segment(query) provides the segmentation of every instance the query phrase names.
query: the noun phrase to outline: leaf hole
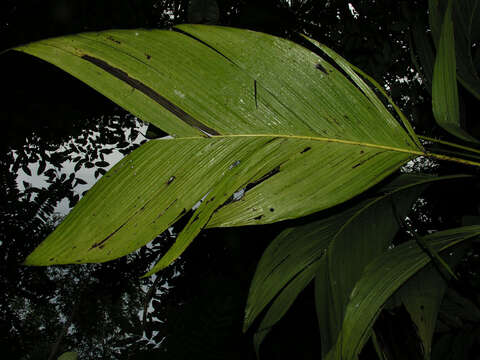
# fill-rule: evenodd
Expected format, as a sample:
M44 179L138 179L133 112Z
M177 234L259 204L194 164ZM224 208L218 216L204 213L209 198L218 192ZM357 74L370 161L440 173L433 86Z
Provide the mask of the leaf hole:
M267 180L275 175L280 172L280 166L277 166L277 167L267 173L261 177L257 180L250 183L245 187L245 192L246 192L250 190L256 186Z
M321 63L317 63L315 66L315 68L319 70L325 74L327 74L327 71L326 70Z

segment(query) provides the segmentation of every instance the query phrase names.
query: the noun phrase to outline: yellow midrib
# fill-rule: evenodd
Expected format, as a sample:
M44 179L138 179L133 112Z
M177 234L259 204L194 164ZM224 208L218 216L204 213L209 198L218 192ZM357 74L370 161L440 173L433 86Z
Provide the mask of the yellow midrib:
M225 135L218 135L210 136L211 139L222 138L237 138L260 137L269 137L278 138L295 139L344 144L380 149L419 156L423 156L440 160L449 161L480 167L480 163L464 159L452 157L434 153L419 151L421 150L408 149L385 145L375 144L357 141L332 138L310 136L278 134L229 134ZM207 139L205 137L198 136L194 137L184 137L174 138L170 140Z

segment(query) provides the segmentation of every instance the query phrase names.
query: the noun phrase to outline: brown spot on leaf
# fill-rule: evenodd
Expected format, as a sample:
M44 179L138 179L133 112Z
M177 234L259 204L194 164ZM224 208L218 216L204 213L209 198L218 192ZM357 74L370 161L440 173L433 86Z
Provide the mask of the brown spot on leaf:
M265 181L275 175L280 172L280 166L278 166L272 170L264 175L260 178L250 183L245 187L245 191L249 191L250 190L254 187Z
M114 231L111 233L101 241L93 244L89 249L90 250L91 250L102 245L113 236L122 228L127 224L130 219L126 221L121 225Z
M310 150L311 150L311 147L306 147L305 149L301 151L301 154L305 153Z
M208 200L207 203L215 200L215 196L214 196Z
M263 216L264 215L260 215L256 217L255 216L254 220L260 220Z
M327 72L325 68L320 64L322 63L317 63L315 66L315 68L319 70L325 74L327 74Z
M254 80L254 93L255 103L255 107L258 108L257 95L257 82L258 81Z
M118 40L114 38L112 37L114 36L108 36L107 39L117 44L121 44L122 43Z
M176 203L178 199L176 199L172 201L163 211L158 214L154 222L159 218L164 215L167 210ZM181 214L183 214L185 211L185 209L184 209Z
M383 151L376 153L365 159L361 161L353 166L352 165L352 169L356 168L362 165L373 158L382 153Z

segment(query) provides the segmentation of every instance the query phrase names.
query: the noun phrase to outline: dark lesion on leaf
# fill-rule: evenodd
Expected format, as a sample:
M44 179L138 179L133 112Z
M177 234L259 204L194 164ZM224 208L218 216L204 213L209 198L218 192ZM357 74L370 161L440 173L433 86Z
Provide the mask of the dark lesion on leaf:
M151 198L140 208L134 213L121 225L106 237L104 239L99 242L94 243L89 249L89 251L97 247L101 249L104 247L102 245L118 232L127 224L139 213L145 210L146 206L155 198Z
M261 217L265 216L263 214L258 216L257 216L253 218L255 220L259 220L263 218Z
M245 192L249 191L250 190L256 186L267 180L280 172L280 166L277 166L272 170L267 173L258 179L252 182L248 183L246 187L245 188Z
M145 55L148 61L149 60L150 60L152 56L149 54L145 53Z
M288 254L274 266L270 272L265 276L265 280L266 280L271 277L274 272L292 255Z
M205 125L180 108L148 86L136 79L131 77L124 71L109 64L103 60L86 54L81 56L85 60L93 64L122 81L131 86L134 90L136 89L160 105L168 111L190 126L200 130L205 136L209 137L212 135L221 135L215 130Z
M327 71L326 70L321 63L317 63L315 66L315 68L319 70L325 74L327 74Z
M215 200L215 196L214 196L208 200L207 203L211 202Z
M108 36L107 39L117 44L121 44L121 41L120 41L116 39L112 36Z
M176 203L178 199L174 199L163 211L159 213L153 222L153 223L162 216ZM185 209L184 209L181 214L183 214L185 213Z
M255 107L258 108L257 93L257 82L258 81L254 80L254 93L255 103Z
M300 152L302 154L303 154L312 149L310 148L312 147L307 147Z
M361 161L353 166L352 165L352 169L356 168L362 165L370 160L375 157L384 152L385 151L382 151L378 152Z
M93 244L89 249L90 250L94 250L92 249L99 247L101 250L103 247L102 245L107 241L125 226L130 220L129 218L127 221L126 221L115 230L102 240L99 242Z

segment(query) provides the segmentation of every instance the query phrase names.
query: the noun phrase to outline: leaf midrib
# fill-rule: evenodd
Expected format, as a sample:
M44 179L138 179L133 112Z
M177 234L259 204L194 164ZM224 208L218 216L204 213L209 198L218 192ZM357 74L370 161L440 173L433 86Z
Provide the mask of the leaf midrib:
M337 143L341 144L354 145L364 147L374 148L404 153L421 156L427 155L426 153L419 150L401 148L387 145L383 145L357 141L333 138L299 135L275 134L228 134L224 135L211 135L207 138L198 136L186 137L181 137L170 139L163 139L166 140L198 140L215 139L226 138L224 139L233 138L259 138L263 137L302 140Z
M480 167L480 162L473 161L430 152L424 152L420 150L400 148L393 146L369 143L365 142L332 138L320 137L301 135L273 134L237 134L215 135L206 134L209 136L207 137L194 136L190 137L179 137L171 139L163 139L168 141L193 140L201 140L227 138L240 138L244 137L257 138L264 137L275 138L294 139L314 141L335 143L365 147L385 150L419 156L423 156L438 160L454 162L477 167Z

